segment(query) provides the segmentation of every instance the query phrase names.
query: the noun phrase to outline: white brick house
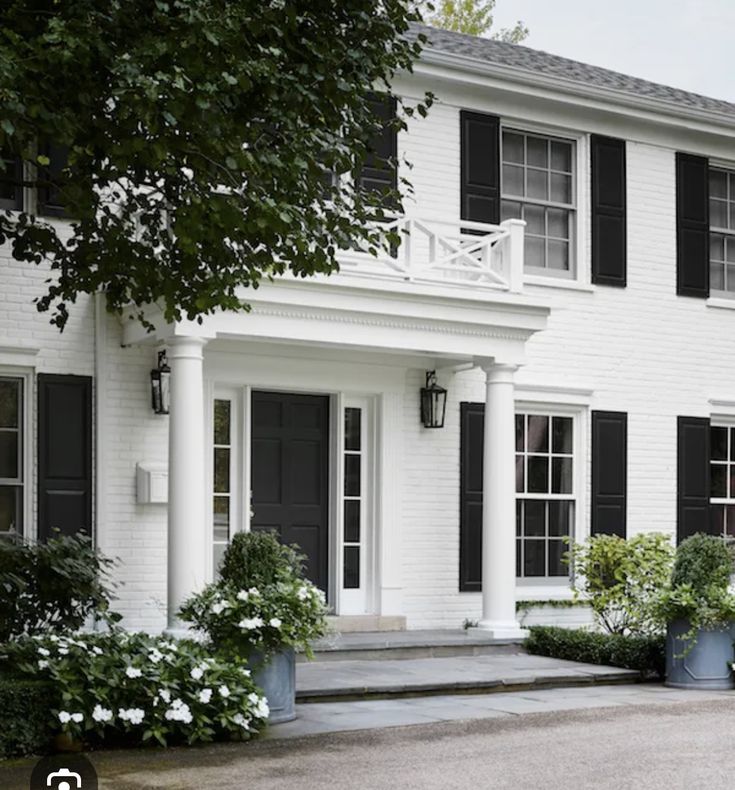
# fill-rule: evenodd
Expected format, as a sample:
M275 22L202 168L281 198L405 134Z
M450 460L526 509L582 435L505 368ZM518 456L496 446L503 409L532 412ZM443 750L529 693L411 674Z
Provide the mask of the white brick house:
M17 529L32 537L85 520L105 554L119 558L119 608L131 628L165 628L182 597L211 578L227 537L236 530L273 527L308 552L311 571L339 615L364 616L367 628L390 616L410 628L457 627L469 617L499 636L517 635L514 600L568 598L570 581L559 559L564 534L582 540L594 530L631 535L652 529L678 536L735 525L735 106L515 46L432 30L432 45L398 92L418 99L428 88L438 97L427 119L413 119L395 143L416 193L404 203L407 238L393 259L346 258L342 273L329 279L281 280L244 295L253 312L213 316L202 325L157 325L154 335L107 316L101 298L80 299L62 336L31 303L43 291L44 272L3 255L0 279L0 530ZM428 370L448 392L444 428L424 428L418 403ZM164 348L171 368L171 417L152 413L150 371ZM4 195L6 209L23 196Z

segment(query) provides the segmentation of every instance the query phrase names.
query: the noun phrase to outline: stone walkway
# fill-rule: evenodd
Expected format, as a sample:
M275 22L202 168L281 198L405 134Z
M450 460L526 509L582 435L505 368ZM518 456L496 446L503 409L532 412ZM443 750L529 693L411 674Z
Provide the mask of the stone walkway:
M669 689L660 684L647 684L629 685L603 685L483 694L430 696L424 697L362 700L347 702L315 703L297 705L298 718L294 721L269 727L266 737L272 739L291 738L332 732L381 729L390 727L476 719L486 719L517 716L524 714L638 706L662 703L702 702L712 700L729 700L735 703L735 692L728 691L712 692Z
M297 664L297 701L341 700L372 696L468 693L492 689L505 689L567 685L589 685L597 683L634 682L638 680L638 672L618 668L585 664L526 654L516 647L512 652L439 658L321 661Z

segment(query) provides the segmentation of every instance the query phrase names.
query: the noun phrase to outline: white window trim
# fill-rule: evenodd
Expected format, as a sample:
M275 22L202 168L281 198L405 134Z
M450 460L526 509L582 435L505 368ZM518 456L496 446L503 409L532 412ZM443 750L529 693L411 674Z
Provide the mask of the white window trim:
M710 288L710 297L706 300L707 306L724 308L735 309L735 291L730 291ZM725 171L729 174L735 174L735 163L731 162L727 163L710 158L709 163L709 170ZM708 232L708 236L714 233L735 239L735 229L728 229L713 227L710 221ZM711 259L708 251L707 265L711 268ZM708 201L712 199L709 189L709 182L708 185Z
M22 457L22 537L33 540L37 538L37 525L34 516L35 468L35 458L34 405L36 401L35 394L35 370L25 366L9 365L0 365L0 376L22 380L22 425L21 429ZM26 349L6 349L3 346L2 351L12 351L16 357Z
M589 234L589 195L591 179L589 163L589 146L590 134L584 131L529 122L521 118L503 116L501 120L500 133L501 156L500 167L501 186L500 193L502 201L502 135L504 130L524 132L570 140L575 143L575 157L573 179L573 191L576 201L573 222L573 230L574 238L571 247L573 251L572 266L573 276L569 277L550 276L539 274L537 269L530 273L524 272L524 281L535 285L574 290L594 290L591 281L591 268Z
M579 398L573 397L574 402L566 403L550 402L546 400L531 400L516 398L515 405L515 413L532 413L553 416L571 417L573 421L574 445L573 493L571 498L575 501L572 542L582 542L589 537L588 499L589 459L588 445L589 425L589 410L586 395ZM552 581L548 577L526 578L516 578L516 597L520 600L568 600L574 598L571 577L567 579L559 577L558 581Z
M735 414L725 416L721 415L712 415L710 418L710 428L721 427L731 429L735 428ZM709 500L710 504L735 506L735 497L728 498L726 497L713 497L710 495ZM711 468L713 461L711 451L708 467L708 472ZM728 457L727 464L728 468L735 466L735 462L730 461Z

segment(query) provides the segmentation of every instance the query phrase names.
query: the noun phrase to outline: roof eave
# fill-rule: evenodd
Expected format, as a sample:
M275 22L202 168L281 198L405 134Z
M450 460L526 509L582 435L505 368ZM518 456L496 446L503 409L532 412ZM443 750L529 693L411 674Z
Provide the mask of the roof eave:
M635 110L653 113L672 119L695 121L735 131L735 117L728 114L695 108L646 96L637 95L607 87L592 85L554 75L546 75L534 70L494 63L455 53L451 53L427 47L422 52L420 59L413 68L420 74L422 62L452 71L496 78L530 87L549 89L568 96L602 101Z

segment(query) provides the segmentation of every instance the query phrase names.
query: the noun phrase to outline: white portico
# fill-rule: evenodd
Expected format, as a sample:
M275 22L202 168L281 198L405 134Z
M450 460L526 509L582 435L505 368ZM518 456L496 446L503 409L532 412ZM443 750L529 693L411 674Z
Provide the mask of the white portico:
M150 336L129 321L124 343L165 345L171 370L169 441L168 568L168 626L175 627L175 612L182 599L212 578L219 546L237 529L273 529L307 553L310 576L323 587L337 615L403 617L402 554L412 548L403 542L401 506L404 493L405 427L419 422L419 390L407 389L408 372L436 370L445 386L452 387L453 371L477 367L486 374L484 464L482 617L479 626L498 638L517 638L522 634L515 618L514 370L524 363L526 340L545 327L549 309L542 301L522 294L523 222L511 221L500 226L477 226L450 235L426 222L401 220L405 241L396 257L349 256L339 274L302 280L282 277L242 296L253 307L249 313L218 313L197 324L164 325L149 315L157 330ZM441 430L420 429L427 436Z

